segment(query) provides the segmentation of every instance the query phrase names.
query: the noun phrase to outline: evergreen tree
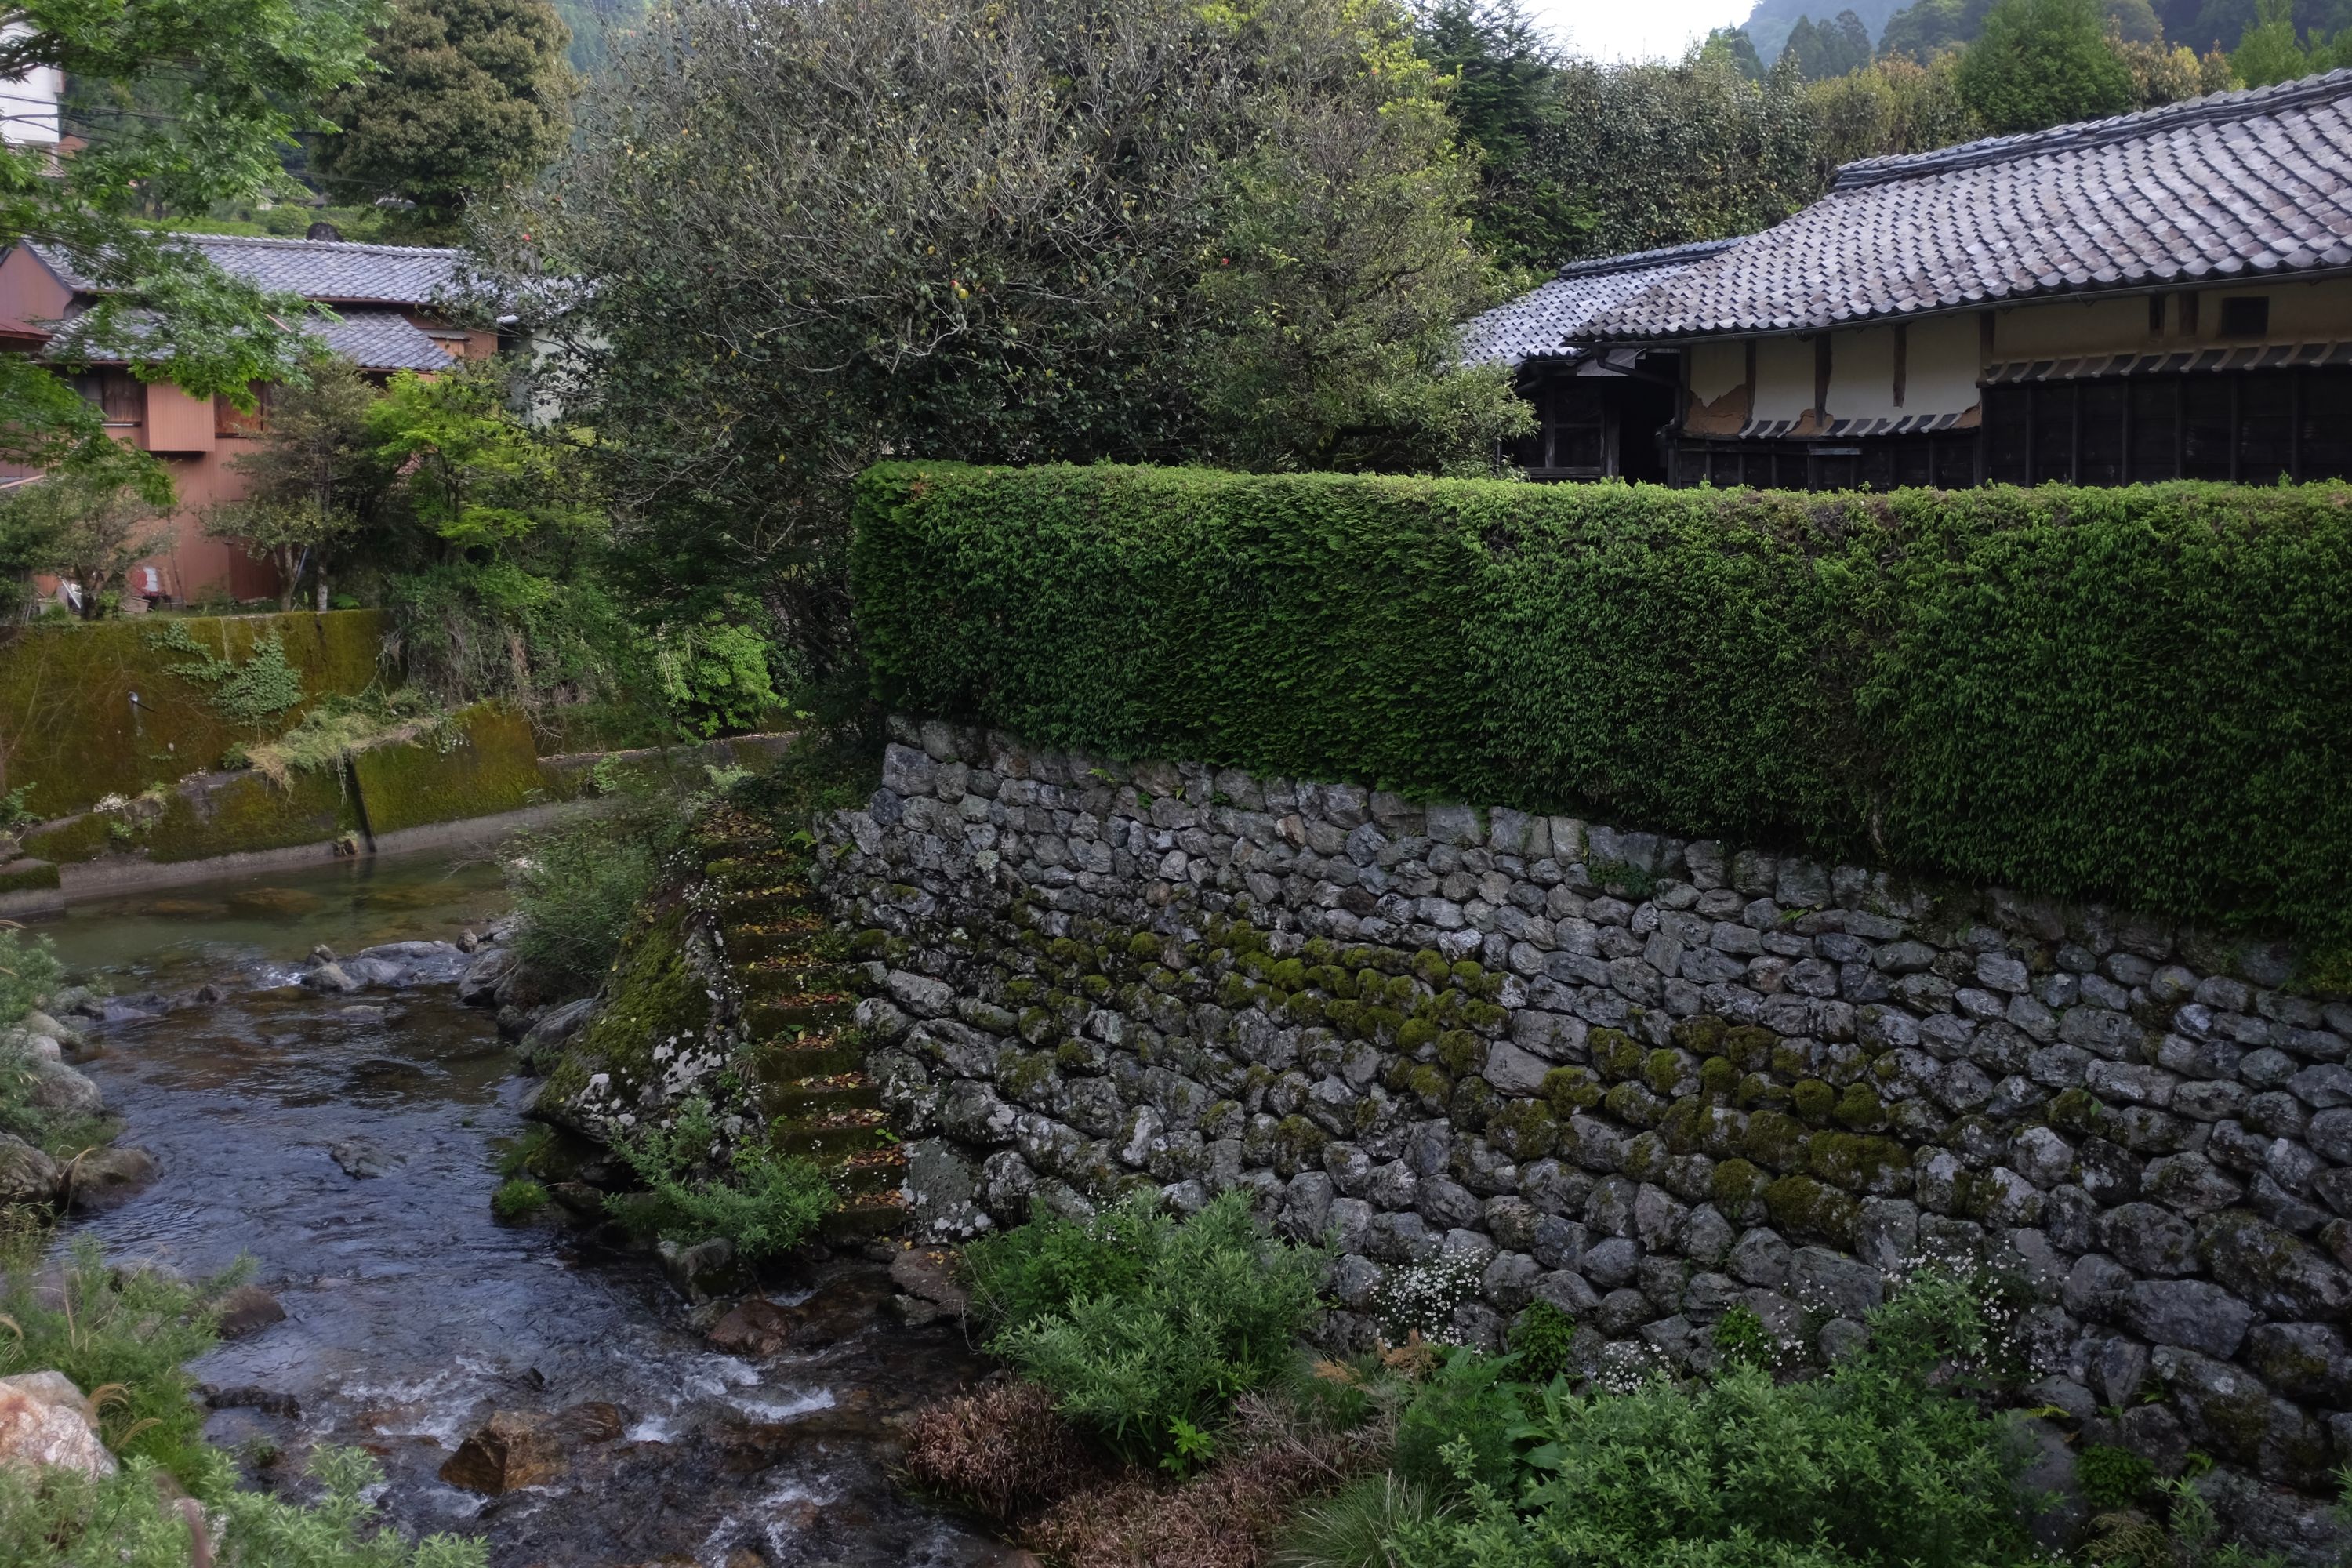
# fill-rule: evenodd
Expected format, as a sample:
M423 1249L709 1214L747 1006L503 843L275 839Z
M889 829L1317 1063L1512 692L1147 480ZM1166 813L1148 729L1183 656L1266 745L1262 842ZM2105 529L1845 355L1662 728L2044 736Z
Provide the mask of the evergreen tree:
M1981 34L1968 47L1960 67L1958 88L1966 101L1994 134L2028 132L2071 121L2111 116L2136 107L2132 71L2107 41L2105 18L2099 0L2000 0L1987 16Z
M380 71L331 100L327 112L341 132L319 146L315 165L340 203L396 197L415 205L413 225L421 234L447 237L467 203L537 174L563 145L575 79L564 60L570 33L547 0L398 0L371 51Z
M2244 30L2241 41L2230 57L2234 72L2249 87L2261 87L2300 78L2311 70L2310 59L2299 39L2292 12L2292 0L2257 0L2255 24Z
M1711 63L1731 66L1750 80L1760 80L1765 73L1765 68L1751 38L1744 28L1718 27L1709 34L1701 48L1701 58Z
M1480 192L1472 231L1476 244L1507 266L1555 267L1573 245L1573 205L1557 183L1546 177L1529 155L1538 138L1557 122L1561 108L1553 84L1558 64L1553 47L1517 0L1436 0L1415 16L1415 52L1439 70L1455 77L1449 103L1463 138L1481 153Z

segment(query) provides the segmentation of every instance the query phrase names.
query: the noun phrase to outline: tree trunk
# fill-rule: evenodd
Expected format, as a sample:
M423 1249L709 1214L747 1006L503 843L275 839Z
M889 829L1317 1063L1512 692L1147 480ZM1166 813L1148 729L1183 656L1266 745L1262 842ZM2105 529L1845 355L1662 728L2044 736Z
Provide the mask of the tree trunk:
M330 608L330 582L322 560L314 570L316 609L322 614Z

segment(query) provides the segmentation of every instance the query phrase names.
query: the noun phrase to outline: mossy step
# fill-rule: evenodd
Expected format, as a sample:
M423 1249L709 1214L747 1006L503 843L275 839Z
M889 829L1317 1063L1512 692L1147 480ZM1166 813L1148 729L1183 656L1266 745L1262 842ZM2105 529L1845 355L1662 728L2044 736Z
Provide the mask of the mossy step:
M746 1004L745 1017L752 1037L782 1036L794 1032L819 1033L847 1026L854 1015L854 1005L846 1001L789 1001L756 999Z
M808 889L797 880L789 880L764 886L721 889L717 901L720 922L730 930L740 926L749 926L772 920L785 920L801 911L815 907L814 897Z
M719 859L744 858L775 855L791 852L786 845L773 835L698 834L691 840L694 848L708 862Z
M895 1191L905 1182L908 1162L902 1145L888 1143L848 1155L826 1170L827 1177L838 1190L847 1194L866 1194Z
M903 1227L910 1215L902 1192L895 1188L887 1191L863 1194L848 1201L825 1216L820 1226L820 1237L830 1245L838 1245L887 1235Z
M734 978L748 1000L763 1003L796 1000L802 1004L854 1003L855 997L849 974L838 965L829 962L796 961L790 955L733 965Z
M877 1109L856 1109L774 1123L769 1139L772 1149L780 1155L807 1157L822 1163L887 1142L887 1117Z
M827 1114L837 1110L878 1109L881 1103L878 1085L863 1072L852 1071L767 1084L761 1094L761 1108L772 1120L782 1121Z
M754 1083L765 1086L858 1070L863 1063L863 1051L857 1045L840 1043L836 1036L820 1033L764 1042L756 1047L750 1056L750 1071Z
M737 922L730 921L724 922L725 943L728 953L740 963L798 954L814 963L830 962L823 950L829 945L838 950L839 942L821 919L806 918L802 921Z
M729 856L708 861L705 866L705 878L723 889L764 889L797 883L806 868L804 856L768 853L750 856Z

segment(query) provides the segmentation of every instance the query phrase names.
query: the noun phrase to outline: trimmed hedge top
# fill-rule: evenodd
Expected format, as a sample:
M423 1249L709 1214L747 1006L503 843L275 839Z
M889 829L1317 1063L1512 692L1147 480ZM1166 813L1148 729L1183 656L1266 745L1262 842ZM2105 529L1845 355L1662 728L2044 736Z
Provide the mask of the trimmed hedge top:
M1012 470L890 463L861 477L851 566L857 616L878 697L901 710L966 716L1051 744L1371 783L1420 796L1596 813L1689 835L1784 843L2053 896L2114 899L2158 915L2286 925L2340 951L2352 919L2352 487L2174 486L1837 495L1070 467Z

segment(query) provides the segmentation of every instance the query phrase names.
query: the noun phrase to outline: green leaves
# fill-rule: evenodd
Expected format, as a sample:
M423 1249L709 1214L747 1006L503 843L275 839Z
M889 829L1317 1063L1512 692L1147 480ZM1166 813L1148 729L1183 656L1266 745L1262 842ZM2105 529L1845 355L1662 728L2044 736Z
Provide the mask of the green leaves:
M2352 490L2339 486L1934 491L1840 497L1107 468L995 470L912 464L879 467L861 478L850 572L877 698L902 710L971 716L1043 742L1128 756L1183 757L1296 777L1360 780L1423 796L1581 813L1696 837L1809 844L1816 852L2188 919L2288 929L2352 952Z

